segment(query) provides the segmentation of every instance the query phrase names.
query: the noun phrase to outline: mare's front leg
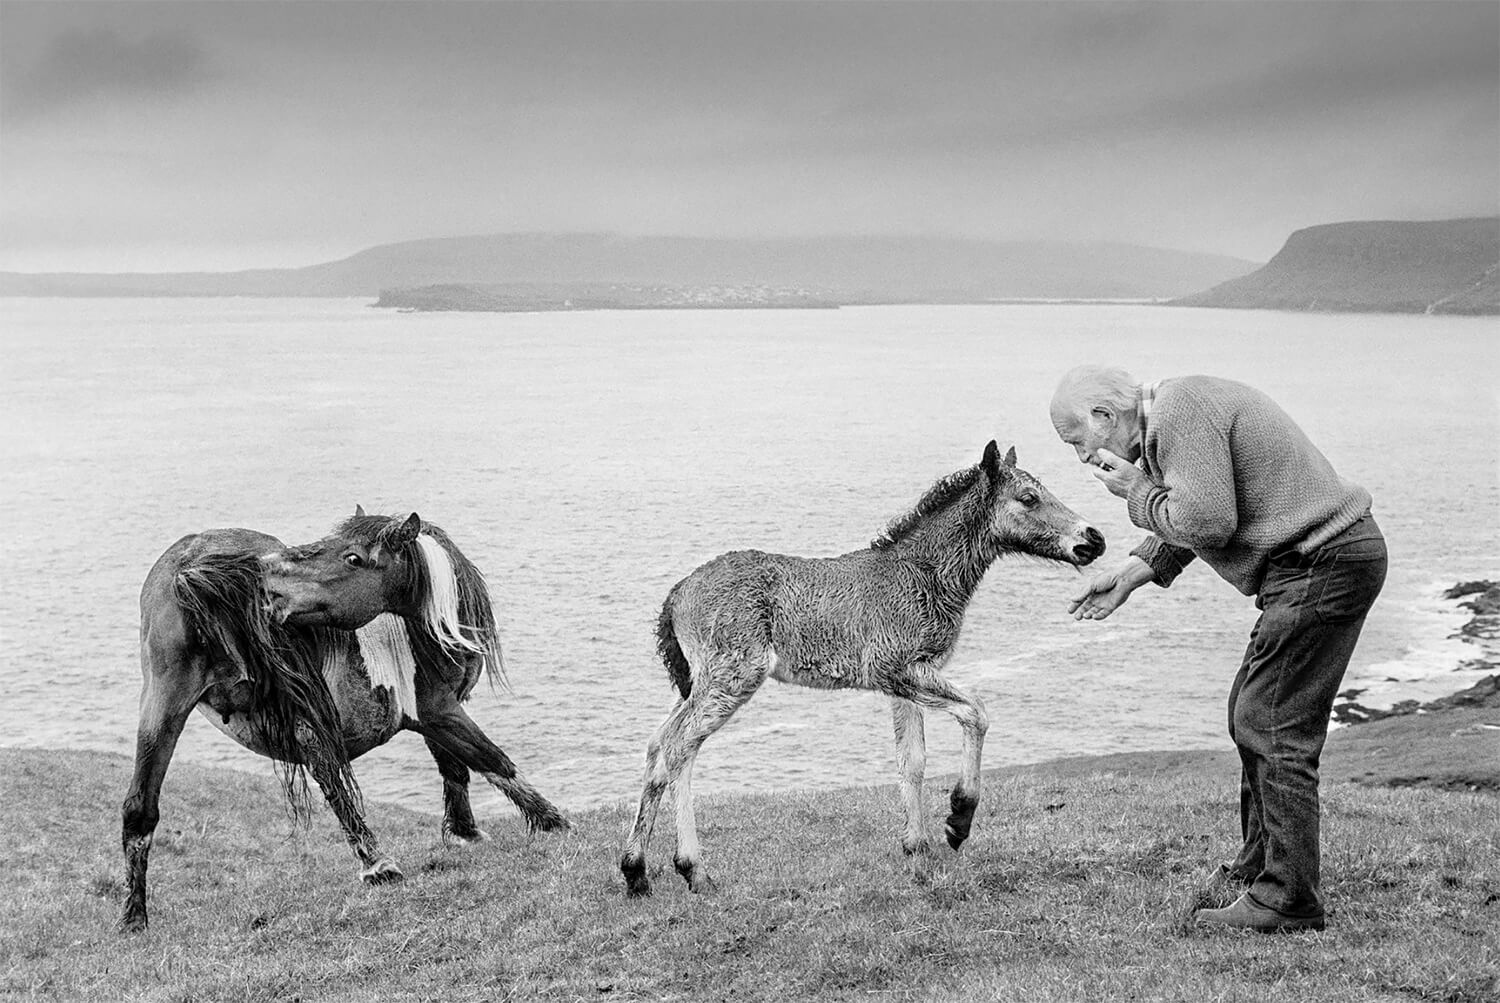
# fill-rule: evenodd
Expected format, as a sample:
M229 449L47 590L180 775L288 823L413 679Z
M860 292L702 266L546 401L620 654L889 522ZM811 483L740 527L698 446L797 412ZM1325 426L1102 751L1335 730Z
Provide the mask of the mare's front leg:
M471 807L469 791L470 770L460 759L448 752L430 738L424 737L424 741L433 757L443 781L444 820L442 826L442 836L445 843L463 845L490 840L490 836L476 824Z
M906 829L902 839L902 850L908 854L931 852L932 847L925 816L923 797L923 784L926 758L923 713L921 708L907 699L892 697L891 704L897 756L899 789L907 820Z
M961 774L950 795L950 812L945 825L945 835L950 846L956 851L969 836L981 789L981 761L984 738L988 727L987 714L981 702L950 683L928 665L913 665L893 682L891 695L903 697L921 706L942 710L955 718L963 730L962 765Z
M451 694L424 697L420 694L420 720L409 725L450 756L481 775L516 805L530 829L543 831L566 830L571 825L557 808L521 776L508 756L490 740Z

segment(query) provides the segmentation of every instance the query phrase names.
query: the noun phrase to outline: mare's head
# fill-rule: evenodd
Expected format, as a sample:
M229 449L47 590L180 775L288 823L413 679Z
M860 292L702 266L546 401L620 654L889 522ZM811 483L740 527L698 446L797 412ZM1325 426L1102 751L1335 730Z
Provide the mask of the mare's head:
M495 669L499 666L492 606L481 575L437 525L424 523L415 512L407 516L371 516L358 507L354 516L341 522L332 535L311 544L289 547L261 556L261 565L274 616L283 623L357 630L384 612L399 615L446 647L493 655Z
M1022 553L1082 566L1089 564L1103 553L1106 545L1103 535L1060 501L1031 474L1017 466L1014 446L1002 458L993 439L986 447L978 468L990 487L988 528L1000 552Z

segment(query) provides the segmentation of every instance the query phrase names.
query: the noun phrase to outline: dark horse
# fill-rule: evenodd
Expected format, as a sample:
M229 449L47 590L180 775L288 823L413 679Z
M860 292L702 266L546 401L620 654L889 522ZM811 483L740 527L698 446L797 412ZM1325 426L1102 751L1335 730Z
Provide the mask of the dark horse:
M750 551L727 553L698 568L671 589L660 615L657 647L681 697L648 743L643 794L620 864L630 895L649 894L645 856L660 801L669 786L675 792L677 843L674 865L694 893L712 887L698 844L690 786L693 764L702 745L769 677L807 687L873 689L891 697L901 793L908 817L902 847L909 853L930 849L921 791L925 761L923 707L951 713L963 729L963 769L951 793L945 837L955 850L967 839L980 795L980 761L988 719L980 701L947 681L941 674L959 636L967 605L990 565L1002 554L1020 553L1083 566L1104 552L1105 539L1016 465L1013 448L1002 460L992 440L979 463L941 480L867 549L832 558L812 559Z
M195 707L226 735L275 762L293 812L303 817L310 808L305 775L310 773L336 816L369 884L400 880L403 873L382 851L367 824L350 761L407 729L423 736L443 780L444 841L466 843L489 838L475 823L467 789L472 769L510 797L532 829L565 829L568 823L552 804L525 781L505 753L491 742L461 707L483 674L501 679L501 655L492 607L482 576L440 528L417 517L368 516L360 509L330 536L314 544L288 548L272 536L245 529L216 529L182 538L157 559L141 590L141 656L144 675L134 775L123 809L123 841L129 888L121 927L135 931L147 926L146 874L161 785L187 716Z

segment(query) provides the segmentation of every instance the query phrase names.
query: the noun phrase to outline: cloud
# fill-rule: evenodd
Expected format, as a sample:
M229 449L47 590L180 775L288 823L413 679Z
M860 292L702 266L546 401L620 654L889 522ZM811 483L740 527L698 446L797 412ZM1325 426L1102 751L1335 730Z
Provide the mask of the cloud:
M3 82L4 112L12 122L36 118L69 106L97 99L133 95L175 95L195 89L216 76L200 43L178 32L162 32L133 41L108 28L70 29L56 36L31 67L14 67Z

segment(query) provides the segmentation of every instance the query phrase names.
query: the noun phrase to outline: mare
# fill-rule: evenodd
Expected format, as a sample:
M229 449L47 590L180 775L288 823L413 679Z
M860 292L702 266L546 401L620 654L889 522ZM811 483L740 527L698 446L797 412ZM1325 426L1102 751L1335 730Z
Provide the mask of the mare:
M651 893L644 860L661 799L669 787L675 794L677 843L673 864L695 893L712 887L698 844L690 784L694 762L701 746L768 678L823 689L852 688L885 692L892 705L901 795L908 819L901 846L908 853L931 851L921 792L925 763L923 707L951 713L963 730L963 770L951 793L945 836L955 851L969 835L980 792L980 761L987 720L982 702L942 678L971 598L990 565L1003 554L1021 553L1083 567L1104 552L1104 538L1016 464L1013 447L1002 460L992 440L978 464L942 479L866 549L831 558L813 559L750 551L726 553L699 567L670 590L658 619L658 649L680 698L647 745L644 788L620 864L629 896Z
M460 845L489 838L475 823L467 790L472 769L512 799L531 829L562 829L568 824L556 808L521 777L509 757L484 734L461 707L483 674L502 681L503 666L492 606L482 575L440 528L417 517L369 516L359 509L330 536L307 546L287 547L273 536L246 529L216 529L184 537L165 551L148 574L141 593L141 655L143 678L134 773L123 807L122 839L129 888L121 926L130 932L147 927L146 874L164 776L187 718L194 707L229 737L273 760L294 814L305 819L311 807L305 777L311 773L361 864L361 879L373 885L402 879L401 869L383 852L368 825L351 761L405 729L422 735L443 781L443 841Z

